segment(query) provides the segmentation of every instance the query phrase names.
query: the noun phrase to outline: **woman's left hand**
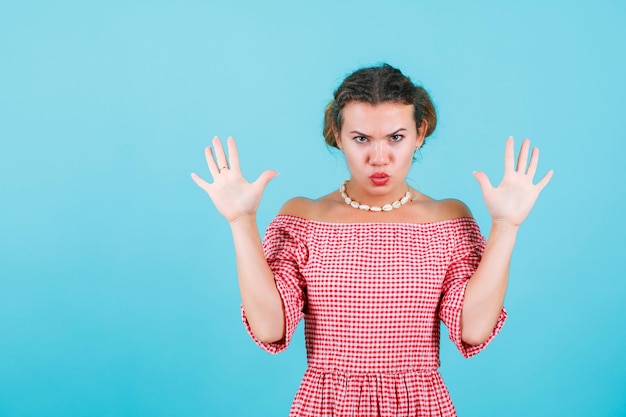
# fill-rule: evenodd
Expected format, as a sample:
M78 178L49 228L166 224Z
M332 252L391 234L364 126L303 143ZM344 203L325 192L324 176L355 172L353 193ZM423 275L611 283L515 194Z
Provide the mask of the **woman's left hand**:
M535 185L533 181L537 168L539 157L539 152L538 148L533 148L528 163L528 156L531 142L526 138L522 143L516 168L514 158L514 139L510 136L506 143L503 179L497 187L492 186L486 174L482 172L473 173L480 185L486 205L492 217L493 222L501 223L517 227L523 222L528 215L540 193L549 182L553 174L552 169Z

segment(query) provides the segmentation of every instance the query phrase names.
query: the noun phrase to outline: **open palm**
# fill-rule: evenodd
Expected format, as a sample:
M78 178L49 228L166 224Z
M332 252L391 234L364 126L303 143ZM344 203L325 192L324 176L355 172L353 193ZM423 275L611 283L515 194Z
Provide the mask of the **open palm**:
M230 223L242 217L256 214L264 189L270 180L277 175L277 172L269 170L262 173L257 180L251 183L244 178L240 169L238 153L234 139L230 137L227 139L228 159L218 136L212 140L213 152L210 147L205 148L205 154L207 163L213 182L209 183L193 172L191 176L198 186L207 192L217 209Z
M537 184L532 183L536 174L539 158L539 150L533 147L529 163L528 158L530 147L530 141L526 138L522 143L516 167L514 157L514 141L511 136L506 143L504 162L504 175L498 187L493 187L486 174L482 172L473 173L480 185L485 202L494 222L501 222L518 226L525 220L539 195L552 178L553 172L551 169Z

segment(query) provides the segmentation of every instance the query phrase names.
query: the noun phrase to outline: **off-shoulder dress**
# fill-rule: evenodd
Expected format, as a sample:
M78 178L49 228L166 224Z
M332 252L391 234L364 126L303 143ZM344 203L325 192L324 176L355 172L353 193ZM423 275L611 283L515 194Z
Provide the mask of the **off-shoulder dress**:
M447 327L451 339L464 357L471 357L486 347L500 330L506 318L504 308L489 339L479 346L469 346L461 340L460 317L466 284L478 265L484 249L485 241L474 219L467 217L428 223L335 223L311 220L291 215L279 214L266 229L263 246L265 255L275 276L276 284L283 301L286 318L286 337L277 343L263 343L253 336L242 308L243 322L257 344L270 353L278 353L287 347L299 321L304 317L307 367L291 408L290 416L360 416L456 416L448 391L438 371L439 359L440 319Z

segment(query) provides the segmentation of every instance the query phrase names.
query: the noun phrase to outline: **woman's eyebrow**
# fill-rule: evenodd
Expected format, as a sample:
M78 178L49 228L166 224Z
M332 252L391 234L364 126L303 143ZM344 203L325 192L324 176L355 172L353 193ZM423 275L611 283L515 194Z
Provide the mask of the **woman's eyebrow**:
M400 132L408 130L405 128L400 128L398 129L392 133L391 133L387 136L393 136L399 133Z
M388 136L392 136L397 134L400 132L408 130L405 128L400 128L387 135ZM355 134L361 136L368 137L370 136L366 134L355 130L348 133L353 134Z

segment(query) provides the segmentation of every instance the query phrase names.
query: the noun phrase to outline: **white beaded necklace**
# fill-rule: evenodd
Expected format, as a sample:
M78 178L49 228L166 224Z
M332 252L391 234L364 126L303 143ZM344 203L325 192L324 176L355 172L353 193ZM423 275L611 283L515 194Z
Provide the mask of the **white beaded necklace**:
M391 203L380 206L371 206L357 202L349 197L346 192L346 186L349 180L345 180L342 184L339 190L341 195L344 199L345 203L349 205L354 208L360 209L366 211L380 212L383 211L390 211L395 208L395 209L399 208L410 200L411 196L410 190L408 190L402 198Z

